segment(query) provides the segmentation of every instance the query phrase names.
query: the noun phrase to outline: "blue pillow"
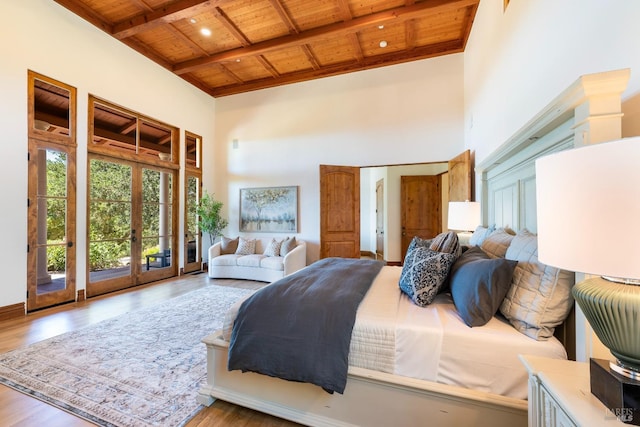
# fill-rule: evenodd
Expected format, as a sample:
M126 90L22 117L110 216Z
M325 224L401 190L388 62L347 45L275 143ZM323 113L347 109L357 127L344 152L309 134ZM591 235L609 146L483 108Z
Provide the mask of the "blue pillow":
M407 252L401 274L399 285L400 289L409 296L414 303L423 307L431 303L443 285L456 258L453 254L438 252L422 246L415 246L411 251Z
M457 310L465 324L471 327L485 325L497 312L511 285L513 273L518 262L501 258L490 258L481 248L476 246L469 249L460 256L451 269L450 278L450 285L452 298Z

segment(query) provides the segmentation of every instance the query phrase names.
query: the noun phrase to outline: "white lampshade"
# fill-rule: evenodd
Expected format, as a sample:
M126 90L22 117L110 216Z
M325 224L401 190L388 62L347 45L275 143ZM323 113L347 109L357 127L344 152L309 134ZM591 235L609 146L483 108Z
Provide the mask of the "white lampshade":
M572 294L598 337L616 358L609 365L611 370L635 380L640 380L640 286L633 285L640 277L640 184L640 137L621 140L587 146L550 155L536 161L536 183L538 239L538 255L541 262L565 269L602 276L585 279L573 287ZM607 393L599 384L601 380L591 375L591 390L602 402L608 402Z
M473 231L480 223L480 217L481 213L480 208L480 202L475 202L466 201L464 202L449 202L448 213L448 229L462 231Z
M536 160L537 223L539 260L544 263L568 270L606 276L635 279L640 279L640 136L604 143L596 144L552 154Z

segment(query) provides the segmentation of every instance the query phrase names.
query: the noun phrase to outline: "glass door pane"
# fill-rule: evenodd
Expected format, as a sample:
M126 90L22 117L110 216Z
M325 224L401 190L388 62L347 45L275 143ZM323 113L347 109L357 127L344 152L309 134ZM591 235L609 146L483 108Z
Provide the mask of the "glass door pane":
M172 202L173 186L173 173L144 168L142 168L142 245L141 249L142 257L140 261L142 267L140 271L149 272L158 269L169 269L173 264L175 258L172 253L173 231L173 206Z
M132 243L136 239L135 231L132 227L132 166L122 163L118 163L97 159L90 159L89 195L89 283L128 277L132 275L131 263ZM104 289L90 294L102 293L113 289L108 286ZM114 288L121 288L120 283L114 283ZM129 279L127 285L131 284Z
M200 232L198 224L197 206L200 198L200 181L199 177L193 175L187 174L186 179L186 194L185 217L185 259L184 272L189 272L201 269L200 261L201 261L200 249L201 245L200 240Z
M37 203L37 291L38 295L50 292L66 289L67 244L66 239L67 183L67 153L48 149L38 149L38 164Z

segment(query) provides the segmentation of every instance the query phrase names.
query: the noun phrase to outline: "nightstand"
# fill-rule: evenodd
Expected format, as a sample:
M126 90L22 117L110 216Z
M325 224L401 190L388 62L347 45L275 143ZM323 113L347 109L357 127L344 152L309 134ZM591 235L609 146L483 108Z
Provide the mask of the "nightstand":
M629 426L617 419L615 414L604 406L590 391L589 370L589 364L565 360L552 359L536 356L521 356L520 359L529 373L528 423L529 427L548 427Z

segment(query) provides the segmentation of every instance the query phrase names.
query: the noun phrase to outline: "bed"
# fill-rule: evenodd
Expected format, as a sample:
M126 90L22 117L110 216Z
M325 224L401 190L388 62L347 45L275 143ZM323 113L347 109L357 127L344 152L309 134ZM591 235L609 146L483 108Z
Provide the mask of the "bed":
M228 371L229 329L215 332L203 340L207 346L207 384L201 388L198 401L206 405L221 399L307 425L336 426L436 425L441 426L527 426L526 375L518 360L518 354L535 354L563 358L574 340L571 336L562 342L554 337L537 341L516 328L515 324L499 317L492 318L482 327L469 328L462 322L449 294L441 293L427 308L417 307L398 291L398 279L402 271L401 267L384 267L377 276L359 308L352 338L346 389L343 394L327 392L313 384L288 381L252 372ZM574 124L580 106L590 101L584 90L585 79L581 78L563 93L476 170L480 175L485 223L508 225L523 232L525 228L535 230L535 200L530 197L535 191L534 160L540 155L572 146L576 133L584 131ZM435 325L429 336L424 330L416 331L414 325L424 323ZM370 336L394 337L371 346ZM602 73L592 78L599 81L610 79L610 73ZM430 357L437 361L430 364L422 359ZM390 329L387 322L390 318L396 326ZM493 341L502 336L500 347ZM416 350L422 346L428 351L420 353ZM373 356L365 351L375 349Z

